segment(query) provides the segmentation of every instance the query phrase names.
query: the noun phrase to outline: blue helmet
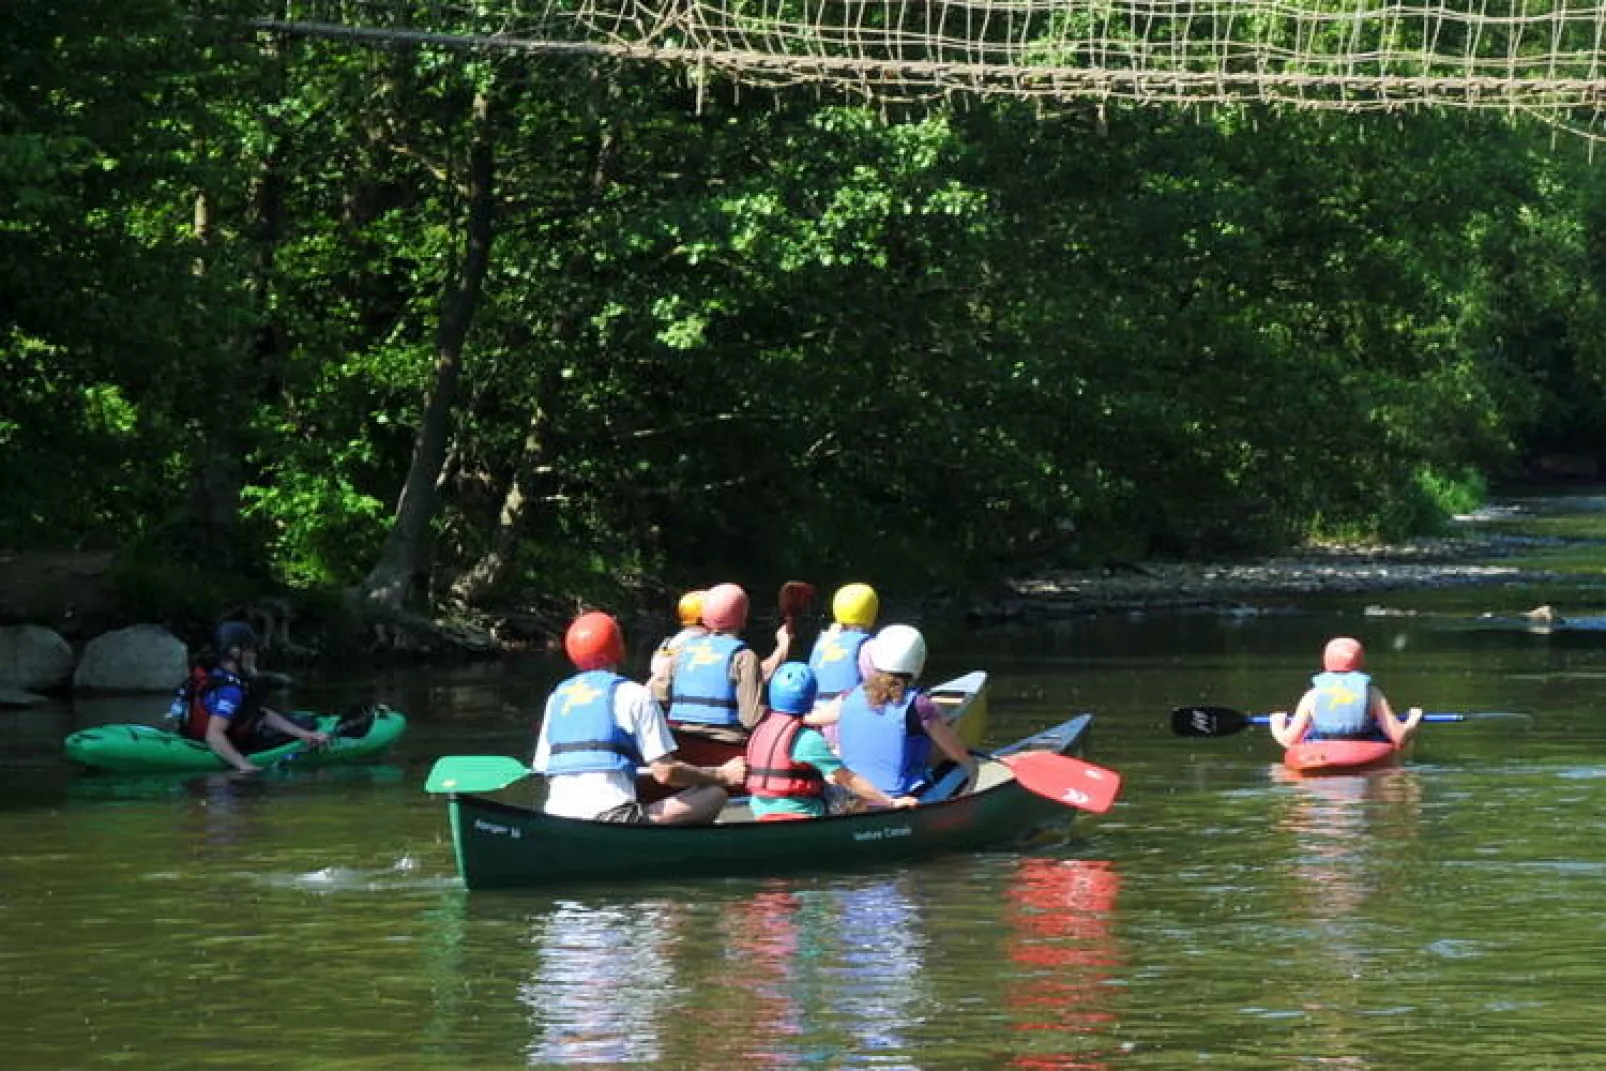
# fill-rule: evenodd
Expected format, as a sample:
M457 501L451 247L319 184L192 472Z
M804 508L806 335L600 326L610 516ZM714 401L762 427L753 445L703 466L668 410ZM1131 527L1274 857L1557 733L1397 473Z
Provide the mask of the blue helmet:
M798 662L787 662L778 667L772 677L769 686L769 705L771 710L796 715L806 714L812 710L818 691L816 676L806 663Z
M258 648L258 638L253 628L248 623L241 621L226 621L218 626L215 636L216 650L221 654L226 654L233 648L254 650Z

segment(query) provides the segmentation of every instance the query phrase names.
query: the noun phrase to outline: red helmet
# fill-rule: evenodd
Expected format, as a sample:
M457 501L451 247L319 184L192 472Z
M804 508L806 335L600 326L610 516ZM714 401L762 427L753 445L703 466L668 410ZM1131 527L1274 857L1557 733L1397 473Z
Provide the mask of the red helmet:
M1335 637L1326 644L1323 655L1323 668L1329 672L1351 672L1361 668L1364 656L1363 646L1358 640L1348 637Z
M594 670L622 662L625 652L623 636L617 621L610 614L594 611L580 615L568 628L565 638L565 652L576 667L582 670Z
M749 596L740 586L733 583L722 583L708 590L704 597L702 609L702 620L708 628L720 631L739 631L746 623L749 607Z

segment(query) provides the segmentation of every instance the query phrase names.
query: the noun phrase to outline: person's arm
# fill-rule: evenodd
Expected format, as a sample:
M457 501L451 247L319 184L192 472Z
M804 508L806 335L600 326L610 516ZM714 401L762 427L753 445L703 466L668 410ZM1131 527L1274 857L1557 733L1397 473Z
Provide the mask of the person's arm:
M752 730L763 717L766 711L764 703L764 679L758 657L750 648L737 652L731 663L731 674L735 685L739 719L744 729Z
M1374 717L1391 741L1398 747L1402 747L1415 733L1423 715L1421 707L1408 708L1407 718L1402 721L1394 712L1386 696L1373 685L1371 691L1371 703Z
M615 721L631 733L642 759L654 780L663 785L673 787L691 787L709 785L733 789L743 787L746 779L746 761L744 756L738 756L717 767L699 767L681 761L676 751L673 735L661 710L656 706L645 688L633 684L620 686L616 701Z
M828 701L827 704L803 716L802 720L804 725L817 728L834 724L840 720L842 708L842 696L837 696Z
M977 773L977 763L964 743L942 715L941 710L927 697L922 695L916 698L916 706L922 728L943 754L966 771L967 782L974 784Z
M777 630L775 637L776 645L771 654L762 662L760 667L763 681L768 681L779 666L786 660L789 653L792 639L791 629L784 623Z
M845 767L841 767L832 774L832 780L837 784L851 791L857 796L879 806L901 809L917 806L919 802L916 797L906 796L893 797L883 792L865 777Z
M262 720L268 726L281 732L316 746L322 746L328 742L328 735L322 731L305 729L272 709L262 707Z
M746 761L744 756L737 756L716 767L701 767L682 762L675 753L668 753L648 763L653 779L663 785L680 788L709 785L732 789L742 788L746 779Z
M674 666L675 652L666 643L655 650L650 659L650 671L647 685L656 700L662 702L667 699L669 684Z
M1293 746L1301 741L1311 728L1314 702L1313 692L1307 692L1300 700L1292 717L1280 711L1272 715L1269 727L1272 734L1277 743L1285 748Z
M241 772L255 772L260 769L242 754L234 745L227 735L228 719L214 715L209 718L206 731L205 741L210 749L233 768Z

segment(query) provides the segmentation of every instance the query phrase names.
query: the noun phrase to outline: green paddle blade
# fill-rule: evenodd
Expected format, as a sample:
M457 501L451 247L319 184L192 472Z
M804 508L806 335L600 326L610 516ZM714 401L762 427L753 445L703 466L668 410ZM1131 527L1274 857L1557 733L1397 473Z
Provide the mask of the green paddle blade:
M445 756L436 761L426 780L425 791L431 793L467 793L496 791L531 775L531 770L524 762L504 756Z

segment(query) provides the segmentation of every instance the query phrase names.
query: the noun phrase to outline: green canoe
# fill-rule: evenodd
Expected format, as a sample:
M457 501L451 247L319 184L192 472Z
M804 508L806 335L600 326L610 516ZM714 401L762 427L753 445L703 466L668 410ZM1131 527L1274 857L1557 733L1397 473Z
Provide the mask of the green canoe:
M527 770L515 760L494 756L458 756L439 759L428 780L427 790L446 794L459 874L469 889L530 887L599 879L611 881L839 869L1019 843L1069 827L1075 811L1023 788L1003 763L984 757L976 791L905 810L885 810L791 822L756 823L744 803L732 801L714 826L620 825L547 816L535 807L476 794L521 778ZM1084 746L1093 718L1080 715L1000 750L999 756L1030 749L1073 755Z
M68 736L64 744L67 757L91 769L111 773L201 773L228 770L229 766L204 744L162 728L140 724L114 724L81 730ZM310 749L297 740L246 756L256 765L265 767L289 758L297 766L317 767L372 760L393 744L406 729L405 715L377 706L371 722L365 718L342 725L342 714L316 714L319 730L336 733L323 749Z

